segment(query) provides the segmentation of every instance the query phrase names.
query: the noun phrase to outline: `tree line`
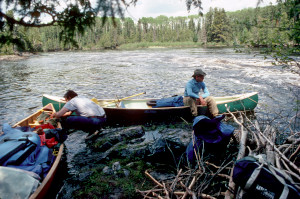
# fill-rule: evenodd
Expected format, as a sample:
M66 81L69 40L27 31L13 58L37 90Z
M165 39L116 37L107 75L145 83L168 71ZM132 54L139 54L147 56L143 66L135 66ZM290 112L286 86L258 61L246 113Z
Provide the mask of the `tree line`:
M61 38L62 27L54 25L40 28L19 26L15 27L12 34L22 42L22 45L16 45L9 43L1 46L1 53L8 54L19 52L40 52L57 51L74 49L89 50L93 49L114 48L131 44L148 45L163 45L167 46L173 43L186 43L187 45L206 46L226 45L227 46L247 46L258 47L265 46L271 48L275 46L295 46L299 45L299 14L294 16L292 4L282 3L283 4L272 5L260 8L250 8L228 13L224 9L212 8L203 16L195 15L184 17L175 17L159 16L155 18L149 17L143 17L136 22L129 18L109 18L96 17L95 24L84 31L75 31L74 43L65 43ZM6 15L14 15L13 11L9 11Z

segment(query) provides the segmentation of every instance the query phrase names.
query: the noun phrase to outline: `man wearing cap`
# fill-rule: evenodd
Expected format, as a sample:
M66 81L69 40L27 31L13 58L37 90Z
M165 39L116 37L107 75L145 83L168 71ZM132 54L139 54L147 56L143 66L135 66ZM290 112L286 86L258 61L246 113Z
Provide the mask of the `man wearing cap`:
M191 108L191 112L193 116L197 116L198 114L197 105L200 105L207 106L209 111L210 117L215 117L217 116L219 111L218 110L216 103L213 97L209 96L210 94L203 80L206 75L204 71L200 69L196 69L193 75L193 79L189 80L186 85L185 89L183 102L185 106L189 106ZM202 95L198 95L201 90L204 92Z

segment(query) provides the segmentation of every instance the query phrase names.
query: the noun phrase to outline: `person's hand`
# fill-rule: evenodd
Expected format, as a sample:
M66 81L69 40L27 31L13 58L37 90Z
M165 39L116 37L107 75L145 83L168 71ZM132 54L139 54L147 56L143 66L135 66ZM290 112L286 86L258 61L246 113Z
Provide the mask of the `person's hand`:
M196 101L196 105L201 105L201 103L200 98L197 98Z
M201 105L206 106L207 104L205 100L204 101L203 97L199 97L200 106Z
M53 112L50 116L51 120L53 118L56 118L56 112Z

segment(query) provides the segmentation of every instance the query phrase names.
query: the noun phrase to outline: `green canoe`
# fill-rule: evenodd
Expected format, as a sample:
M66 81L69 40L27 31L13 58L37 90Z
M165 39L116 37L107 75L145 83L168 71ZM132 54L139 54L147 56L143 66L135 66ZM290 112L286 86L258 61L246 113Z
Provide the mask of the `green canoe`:
M134 124L154 121L159 120L165 120L168 118L173 118L177 117L187 119L191 118L190 108L186 106L176 107L164 107L154 108L147 105L147 102L152 101L158 99L130 99L122 100L120 105L119 101L115 99L91 99L102 107L103 107L106 113L109 123L129 123ZM258 92L251 92L253 93L248 93L230 96L220 97L214 97L215 101L216 100L219 111L219 114L227 113L226 105L231 112L246 111L253 111L257 105L258 101ZM66 103L62 97L53 96L44 94L42 100L43 105L50 103L52 103L57 112L64 106L65 102ZM198 106L198 110L199 114L205 114L207 110L207 106Z

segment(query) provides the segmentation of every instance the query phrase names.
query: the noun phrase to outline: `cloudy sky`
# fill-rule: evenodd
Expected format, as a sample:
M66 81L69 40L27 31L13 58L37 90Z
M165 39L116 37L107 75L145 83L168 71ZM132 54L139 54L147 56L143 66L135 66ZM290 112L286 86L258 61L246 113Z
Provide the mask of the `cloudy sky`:
M194 9L189 13L186 8L185 0L139 0L134 8L132 5L126 12L126 16L130 17L136 20L143 17L156 17L160 15L164 15L169 17L172 16L185 16L193 14L197 14L198 10ZM227 11L233 11L251 7L256 7L258 0L202 0L203 13L206 13L210 7L214 7L223 8ZM276 2L276 0L264 0L260 6L265 6L270 4L271 1L274 5Z

